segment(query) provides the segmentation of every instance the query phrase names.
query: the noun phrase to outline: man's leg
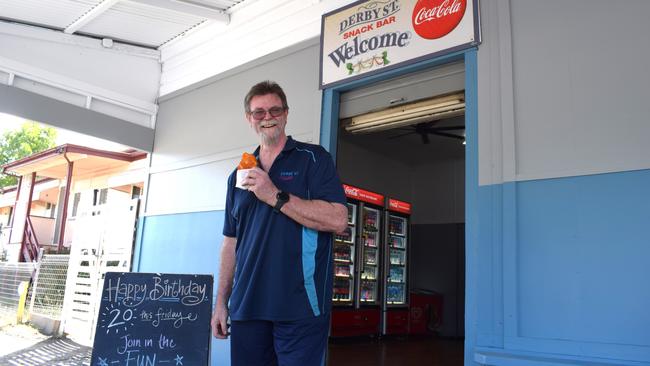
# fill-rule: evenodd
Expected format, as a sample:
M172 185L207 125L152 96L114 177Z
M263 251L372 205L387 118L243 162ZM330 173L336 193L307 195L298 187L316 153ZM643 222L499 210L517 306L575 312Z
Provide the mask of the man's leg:
M232 321L231 328L231 362L232 366L274 366L278 364L273 344L273 323L268 321L254 321Z
M286 322L274 322L273 334L274 338L275 352L280 366L324 366L328 345L329 323L329 314L303 320Z

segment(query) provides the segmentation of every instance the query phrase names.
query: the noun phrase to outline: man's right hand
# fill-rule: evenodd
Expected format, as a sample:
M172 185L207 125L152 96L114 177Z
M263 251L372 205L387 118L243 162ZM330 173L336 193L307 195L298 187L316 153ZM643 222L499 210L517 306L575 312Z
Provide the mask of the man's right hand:
M211 322L213 336L219 339L227 339L229 335L229 324L227 323L229 315L229 312L226 306L222 305L216 305L214 311Z

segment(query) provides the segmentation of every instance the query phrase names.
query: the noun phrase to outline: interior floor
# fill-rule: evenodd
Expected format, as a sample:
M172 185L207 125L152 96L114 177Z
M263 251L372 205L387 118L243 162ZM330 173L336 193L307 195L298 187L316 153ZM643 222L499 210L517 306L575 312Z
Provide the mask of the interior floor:
M327 366L409 366L414 365L443 366L463 366L464 341L460 338L443 338L432 336L411 336L409 337L360 338L344 339L330 339Z

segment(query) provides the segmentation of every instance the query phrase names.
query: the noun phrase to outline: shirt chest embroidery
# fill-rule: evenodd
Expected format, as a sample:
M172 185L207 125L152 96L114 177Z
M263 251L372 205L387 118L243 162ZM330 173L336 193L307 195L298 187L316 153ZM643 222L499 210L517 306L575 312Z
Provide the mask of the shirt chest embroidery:
M298 171L281 171L279 175L279 179L285 181L290 181L294 179L296 177L300 175L300 172Z

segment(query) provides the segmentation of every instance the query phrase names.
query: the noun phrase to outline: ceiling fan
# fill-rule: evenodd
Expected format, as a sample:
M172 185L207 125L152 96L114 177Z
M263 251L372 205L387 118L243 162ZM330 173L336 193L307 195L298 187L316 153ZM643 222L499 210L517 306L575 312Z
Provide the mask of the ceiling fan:
M430 142L429 135L433 135L456 139L461 141L464 143L465 139L464 134L465 126L461 125L445 126L436 126L436 121L429 122L426 122L394 129L394 130L407 131L403 133L389 137L389 139L394 139L413 134L419 135L423 144L429 144ZM455 133L457 131L463 134Z

